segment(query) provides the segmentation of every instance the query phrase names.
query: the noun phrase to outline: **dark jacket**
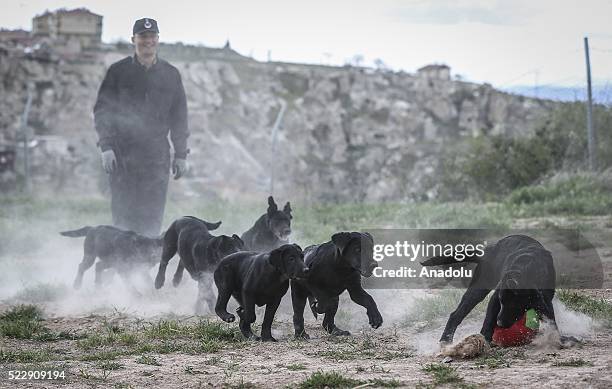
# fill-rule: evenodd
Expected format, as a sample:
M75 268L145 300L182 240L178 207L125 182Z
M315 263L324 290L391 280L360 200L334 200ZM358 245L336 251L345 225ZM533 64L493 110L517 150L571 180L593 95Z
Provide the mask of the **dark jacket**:
M94 109L95 127L99 137L98 144L103 151L111 149L120 154L136 153L141 154L143 158L159 156L168 153L169 147L167 140L168 131L174 147L176 158L185 158L188 152L187 147L188 130L186 97L180 74L176 68L165 61L160 59L148 70L137 61L135 56L126 58L111 65L100 87Z

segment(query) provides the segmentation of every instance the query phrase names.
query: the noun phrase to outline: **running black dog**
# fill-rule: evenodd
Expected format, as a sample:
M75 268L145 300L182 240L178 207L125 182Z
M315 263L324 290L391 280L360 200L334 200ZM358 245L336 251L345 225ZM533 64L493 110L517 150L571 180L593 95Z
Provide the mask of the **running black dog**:
M251 228L244 233L241 237L244 242L247 249L259 252L266 252L274 249L284 244L288 243L288 238L291 233L291 228L292 210L289 202L287 202L282 211L279 211L277 205L271 195L268 199L268 208L266 213L259 218Z
M102 225L94 227L88 226L75 230L60 232L61 235L69 237L85 237L83 261L79 264L77 275L73 285L76 290L82 286L82 279L85 271L89 269L94 263L97 257L101 260L96 263L95 274L95 285L100 286L104 270L111 268L116 269L121 277L129 284L128 278L137 268L141 268L143 274L158 262L162 244L162 240L143 236L131 231L122 230L112 226Z
M188 215L174 221L165 233L163 239L163 248L161 260L155 282L155 288L159 289L164 285L166 268L170 259L178 252L180 261L173 279L173 286L178 286L182 278L184 268L188 271L192 278L198 282L198 298L196 302L196 313L202 314L202 303L205 299L211 312L214 308L214 296L212 292L212 275L221 259L226 256L244 249L244 244L236 234L231 237L223 235L219 236L213 236L208 231L217 229L222 222L210 223Z
M373 238L369 233L349 232L341 232L333 235L330 241L326 243L307 247L304 251L305 262L309 269L309 277L304 280L291 280L291 291L294 314L293 318L295 337L308 339L309 335L304 331L304 320L303 313L306 302L308 298L313 313L317 318L317 313L324 314L323 326L326 331L333 335L351 335L348 331L339 329L334 323L334 318L338 308L339 296L347 289L351 299L356 303L366 308L370 326L374 328L381 327L383 319L374 300L363 288L361 284L361 276L370 277L373 271L378 265L373 259Z
M235 316L227 312L227 303L232 295L240 303L237 312L240 318L239 326L242 333L247 339L255 340L276 341L271 335L271 325L279 305L289 286L289 279L306 277L309 271L303 261L303 254L301 248L295 244L282 246L267 253L243 252L230 255L222 260L214 274L214 279L218 289L218 297L215 310L217 315L226 322L231 322L235 321ZM251 324L255 322L255 305L260 306L266 305L265 313L262 325L261 338L257 337L252 331Z
M442 344L452 343L455 330L472 309L488 295L494 289L494 293L490 299L481 332L487 341L491 342L495 326L507 328L513 325L528 309L533 308L542 316L550 320L556 329L555 315L552 302L555 292L555 282L556 276L551 253L542 246L540 242L530 237L522 235L511 235L500 240L495 244L486 247L481 257L471 256L462 261L458 261L454 258L441 256L428 259L420 263L425 266L448 265L469 262L477 263L471 282L455 311L451 313L440 340Z

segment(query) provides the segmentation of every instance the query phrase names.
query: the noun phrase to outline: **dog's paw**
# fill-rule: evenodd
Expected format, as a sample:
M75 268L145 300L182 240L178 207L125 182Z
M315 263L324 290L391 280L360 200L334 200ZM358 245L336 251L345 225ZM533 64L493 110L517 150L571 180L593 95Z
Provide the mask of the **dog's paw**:
M379 312L368 312L369 324L370 324L372 328L376 329L380 327L383 323L383 319Z
M235 316L233 314L229 314L228 312L228 314L222 317L222 320L228 323L230 323L235 321Z
M244 308L241 306L239 306L236 310L236 312L241 319L243 318Z
M570 348L575 346L581 344L580 340L572 336L561 335L559 340L560 342L560 346L562 349L566 348Z
M174 277L172 283L175 288L179 286L181 282L182 278L183 277ZM163 286L163 283L162 284Z
M294 336L296 340L297 339L301 339L306 340L310 339L310 335L304 331L303 331L300 333L296 332Z
M278 342L274 337L270 336L269 337L265 336L267 337L261 337L261 341L266 342Z
M440 341L439 344L439 349L442 353L443 352L449 348L452 344L452 341Z
M334 327L334 329L329 333L333 336L349 336L352 334L348 331L344 330L337 328L339 327Z
M155 280L155 287L156 289L160 289L164 284L165 282L165 278L162 276L160 276L158 275Z

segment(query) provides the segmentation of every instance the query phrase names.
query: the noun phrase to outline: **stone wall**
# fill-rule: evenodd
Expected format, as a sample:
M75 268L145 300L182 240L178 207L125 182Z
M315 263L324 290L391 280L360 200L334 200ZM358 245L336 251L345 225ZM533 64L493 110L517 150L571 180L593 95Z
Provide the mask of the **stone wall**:
M506 94L484 85L440 79L428 79L410 74L349 67L334 67L279 63L260 63L228 50L201 49L201 57L193 47L180 47L170 50L167 45L166 53L182 53L170 61L181 71L188 98L192 153L189 157L192 169L188 177L173 184L174 194L227 198L258 197L268 193L272 170L275 174L275 194L285 198L299 198L315 201L402 201L435 197L435 180L433 176L439 156L459 139L480 134L503 134L509 136L529 136L556 103ZM89 63L44 63L0 55L0 104L0 128L5 139L12 142L17 136L27 83L35 84L35 96L29 124L34 134L62 136L73 150L65 154L72 162L68 175L77 175L64 188L103 190L104 180L95 146L92 112L97 90L108 65L126 55L118 52L99 53L97 59ZM277 138L276 151L272 152L272 128L283 103L286 110Z

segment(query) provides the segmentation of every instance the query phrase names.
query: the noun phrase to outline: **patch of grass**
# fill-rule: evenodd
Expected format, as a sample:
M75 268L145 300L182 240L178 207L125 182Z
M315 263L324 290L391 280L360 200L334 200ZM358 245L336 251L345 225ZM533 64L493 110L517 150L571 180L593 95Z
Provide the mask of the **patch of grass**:
M64 339L73 340L80 337L73 333L64 331L57 333L52 331L43 324L43 313L36 305L18 305L9 309L0 316L0 335L17 339L31 339L39 341L55 341Z
M100 369L107 370L116 370L120 369L124 367L121 363L110 361L104 361L100 363L99 362L98 366Z
M109 346L115 344L117 337L114 333L110 333L105 335L95 334L90 335L83 339L77 342L77 346L85 350L89 350L105 346Z
M589 174L578 174L551 180L539 185L524 187L516 190L509 194L505 201L509 205L515 207L513 211L518 217L527 216L531 217L549 215L597 215L608 214L612 206L612 197L609 193L609 184L595 175Z
M481 367L486 367L490 369L494 369L506 367L510 367L510 365L506 358L506 354L503 350L496 349L491 352L487 355L483 355L476 360L476 366Z
M387 361L389 361L395 359L401 359L414 357L414 353L411 351L407 349L401 349L399 350L385 350L380 354L376 355L376 359Z
M242 378L239 383L232 384L226 383L223 386L223 388L232 389L251 389L256 388L258 387L254 384L250 382L245 382Z
M42 312L36 305L19 305L9 309L9 310L0 315L0 335L18 339L31 339L38 335L43 334L50 331L46 327L42 325L43 318Z
M104 369L102 370L102 374L100 375L93 374L86 370L82 368L80 368L78 374L78 376L82 378L87 380L98 381L107 381L110 375L110 370Z
M552 366L559 367L578 367L589 366L591 367L595 365L592 362L585 360L581 358L570 358L570 359L563 361L559 361L552 363Z
M305 365L301 363L296 363L298 364L290 364L285 366L285 368L291 371L295 371L306 370L306 366Z
M119 351L99 351L101 352L97 352L89 354L84 355L81 359L83 361L105 361L114 360L119 357L125 354Z
M217 356L212 356L214 357L209 358L203 362L206 365L212 366L216 366L221 362L221 358Z
M377 379L373 379L369 380L369 384L370 382L374 387L395 388L399 387L401 386L401 382L397 379L387 380L376 378Z
M52 353L48 350L10 350L0 349L0 363L26 363L43 362L47 362L52 360Z
M450 384L455 387L466 388L472 387L473 385L465 383L463 378L457 373L457 369L449 366L445 364L436 363L432 363L425 366L422 370L431 375L434 380L434 385L439 385Z
M612 304L603 299L598 299L569 290L560 289L555 292L558 299L571 309L585 314L595 319L602 320L607 327L612 327Z
M207 320L204 320L199 322L191 328L191 333L196 337L204 341L213 341L213 340L229 342L238 342L242 341L242 336L239 330L235 327L229 326L225 323L215 322Z
M327 372L317 371L309 376L307 379L298 384L298 388L303 389L345 388L360 385L366 383L363 381L345 377L336 372Z
M184 329L177 320L161 320L153 324L146 330L145 335L152 338L157 339L169 339L185 335Z
M143 364L155 366L161 366L161 363L153 356L145 355L143 355L138 358L137 358L135 362L141 364Z
M215 322L207 320L202 320L195 324L183 324L176 320L162 320L153 324L145 330L145 335L154 339L161 339L166 340L180 338L198 339L205 343L214 341L233 342L238 342L242 341L242 336L237 328L229 326L224 323Z
M49 342L63 340L79 340L87 337L87 334L80 334L70 331L62 331L58 332L46 331L35 335L34 340L46 342Z

